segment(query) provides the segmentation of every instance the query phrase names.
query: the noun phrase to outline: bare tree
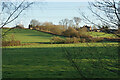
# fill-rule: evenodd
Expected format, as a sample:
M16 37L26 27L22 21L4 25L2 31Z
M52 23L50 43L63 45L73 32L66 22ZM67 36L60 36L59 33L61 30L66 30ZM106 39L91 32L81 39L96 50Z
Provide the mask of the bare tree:
M18 18L23 11L24 11L34 3L35 2L28 2L25 0L17 1L13 1L7 0L9 1L1 1L1 13L0 14L2 23L1 21L0 24L0 29L4 27L6 25L12 22ZM9 29L9 30L5 32L2 36L4 36L7 32L11 30L12 28Z
M51 22L45 22L41 25L46 26L50 26L55 25Z
M82 20L78 17L74 17L73 19L76 25L77 28L78 26L81 21Z
M64 26L65 29L68 29L68 27L78 27L78 26L81 21L82 20L78 17L75 17L71 20L70 20L66 18L67 19L63 19L58 23L63 26Z
M59 21L59 24L63 26L64 28L65 24L65 23L63 19Z
M75 27L73 20L69 20L69 27Z
M86 14L82 13L82 15L85 21L87 21L87 23L93 24L98 26L100 25L95 22L97 21L94 21L97 20L103 24L103 25L107 25L106 24L111 26L112 27L118 26L116 27L120 28L120 19L119 21L120 17L120 11L119 13L120 7L117 5L120 5L120 3L117 2L117 0L97 0L94 2L89 2L89 9L93 14L92 18L95 17L95 19L95 20L93 20L89 17L91 16L87 16ZM72 55L72 51L70 54L70 51L64 50L67 52L66 55L67 58L76 70L77 71L78 71L81 77L85 79L86 79L86 76L82 74L81 66L77 65L77 63L72 59L70 58L74 57ZM101 55L102 54L98 54L98 56L96 58L98 61L100 68L102 68L111 72L113 71L109 69L105 66L103 65L111 66L107 64L106 64L102 61L100 57ZM94 53L93 55L92 47L88 44L90 43L86 43L88 47L88 50L87 48L89 55L90 53L91 58L95 58ZM100 52L99 48L96 48L96 50L93 50L97 53L99 53ZM104 48L108 49L107 52L109 49L109 47L107 48L104 43L102 43L103 47ZM91 62L92 66L95 67L96 67L96 65L92 60ZM82 53L81 50L79 50L78 53ZM77 54L76 56L81 56ZM114 72L117 73L119 72ZM97 8L97 12L96 10ZM82 48L78 48L80 49ZM77 53L76 51L75 53Z
M61 25L66 29L68 28L69 23L69 19L65 18L67 19L63 19L58 23Z
M82 70L74 60L72 57L74 56L72 55L71 54L67 49L68 48L62 47L63 52L64 50L65 56L65 57L70 63L73 67L79 74L80 77L84 80L86 80L86 76L84 75L83 74ZM74 48L74 47L73 46L73 48Z
M92 19L90 17L91 16L89 16L84 13L82 13L82 15L85 21L88 23L92 24L97 25L96 21L97 19L97 22L102 23L100 24L106 25L106 24L110 26L111 27L115 27L116 29L116 25L119 29L120 27L120 2L117 1L119 0L96 0L93 2L87 2L89 3L89 7L88 7L91 12L92 12ZM94 20L91 20L93 19L94 17Z
M34 20L34 19L30 21L30 25L33 27L36 27L38 25L39 27L40 23L40 22L36 20Z

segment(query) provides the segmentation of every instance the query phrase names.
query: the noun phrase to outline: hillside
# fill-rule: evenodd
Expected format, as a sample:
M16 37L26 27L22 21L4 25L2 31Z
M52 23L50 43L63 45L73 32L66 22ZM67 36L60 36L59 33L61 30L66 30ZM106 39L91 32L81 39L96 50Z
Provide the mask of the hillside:
M11 35L13 35L15 38L15 40L18 40L22 42L23 43L29 43L27 42L32 43L34 42L35 43L46 42L50 42L51 37L56 36L51 34L50 34L38 31L34 30L26 29L14 29L10 31L7 33L7 35L5 39L9 40ZM3 32L7 30L5 29L3 29Z
M7 37L6 35L4 39L8 41L10 41L13 36L15 39L15 40L19 41L18 40L22 42L23 43L50 43L50 41L53 36L58 36L56 35L55 35L43 32L35 30L25 29L13 29L7 33ZM101 32L88 32L87 34L92 36L93 37L99 37L110 38L108 37L115 38L115 37L118 38L113 34L109 34ZM7 30L8 29L3 29L3 32ZM60 36L58 37L64 38L66 37Z

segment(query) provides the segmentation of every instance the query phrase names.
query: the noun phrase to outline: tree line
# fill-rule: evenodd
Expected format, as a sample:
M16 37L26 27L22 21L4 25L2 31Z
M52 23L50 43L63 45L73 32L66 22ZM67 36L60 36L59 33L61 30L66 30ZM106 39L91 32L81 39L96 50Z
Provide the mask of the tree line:
M84 34L85 36L85 32L89 31L88 30L87 27L83 26L84 27L79 27L79 26L81 19L78 17L74 17L73 20L66 19L62 19L59 23L59 25L55 25L51 22L47 22L41 23L39 21L35 20L31 20L30 24L29 25L29 29L33 29L37 30L51 33L59 35L61 35L69 37L80 37L80 34Z
M61 35L66 37L65 39L58 37L54 37L51 39L51 43L72 43L87 42L92 42L101 41L104 39L102 38L96 38L96 39L91 36L86 32L88 32L91 30L87 29L91 27L84 25L86 26L80 27L79 28L79 24L81 20L81 19L77 17L74 17L73 20L65 19L62 20L58 23L60 23L59 25L55 25L51 22L47 22L41 23L39 21L35 20L31 20L30 24L29 25L29 29L32 29L45 32L50 33L57 35Z

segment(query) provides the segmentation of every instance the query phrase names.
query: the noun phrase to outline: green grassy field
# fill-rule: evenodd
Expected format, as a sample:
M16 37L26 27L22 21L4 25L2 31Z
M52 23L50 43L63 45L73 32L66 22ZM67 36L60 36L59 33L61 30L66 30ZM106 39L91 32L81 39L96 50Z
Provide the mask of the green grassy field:
M118 37L114 34L110 34L102 32L89 32L87 33L94 37L104 37L109 38L110 37L114 38Z
M44 33L39 31L26 29L14 29L10 31L7 33L7 35L5 39L9 40L9 36L12 35L14 35L15 39L18 40L19 40L23 43L33 43L46 42L50 42L51 37L55 36L53 35ZM3 29L3 33L5 30L7 29Z
M119 67L120 63L118 63L119 57L119 53L118 55L119 49L119 43L115 42L95 43L89 43L69 44L39 44L39 42L49 42L49 40L53 35L40 32L33 30L23 30L16 29L7 34L10 35L14 33L16 39L21 41L24 43L28 43L26 42L34 43L30 45L18 46L13 46L3 47L3 56L2 54L3 60L3 78L82 78L82 76L78 73L81 73L84 77L89 78L118 78L119 76L120 71ZM71 56L70 57L80 69L80 72L76 70L76 69L72 64L68 58L67 55L68 52Z
M33 43L46 42L50 42L51 37L55 36L56 35L49 34L34 30L24 29L14 29L10 31L7 33L7 35L5 39L10 40L9 37L10 35L14 35L15 39L18 40L19 40L23 43ZM117 37L113 34L108 34L101 32L89 32L87 33L94 37ZM2 31L4 32L8 29L4 29ZM64 37L59 36L59 37L64 38Z
M81 78L81 77L76 70L65 56L66 54L62 48L58 47L51 47L47 48L43 47L45 48L3 48L3 77L6 78ZM76 62L81 70L83 75L88 78L117 78L118 76L119 70L120 70L118 66L118 47L105 47L107 48L101 47L66 47L66 48L70 53L72 55L72 59Z

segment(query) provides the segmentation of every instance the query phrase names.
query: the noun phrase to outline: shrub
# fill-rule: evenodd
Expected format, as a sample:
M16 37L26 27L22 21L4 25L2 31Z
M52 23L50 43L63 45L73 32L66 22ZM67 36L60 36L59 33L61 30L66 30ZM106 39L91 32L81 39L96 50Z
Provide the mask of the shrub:
M71 38L66 38L65 41L65 43L72 43Z
M3 41L2 42L2 46L16 46L21 45L21 42L17 40L15 40L15 38L13 34L12 35L8 37L8 36L4 37ZM7 39L8 38L8 41Z
M120 28L114 33L116 34L120 34Z
M93 37L87 34L79 34L79 37L82 38L91 38Z
M80 43L91 42L99 42L104 40L104 38L78 38L76 37L63 39L59 37L54 37L51 39L51 43L67 43L65 44L73 43L77 43L82 42Z
M1 29L11 29L8 27L4 27Z
M61 30L59 26L53 26L50 30L51 32L55 34L60 35L62 34L62 28Z
M52 43L68 43L66 44L71 43L79 43L80 42L80 38L75 38L77 37L63 39L59 37L52 37L51 42Z
M16 46L21 45L21 42L19 41L2 41L2 46Z
M73 37L73 39L72 37L73 43L79 43L80 39L80 38Z
M65 41L65 40L59 37L54 36L53 38L52 36L51 43L64 43Z
M89 38L89 42L100 42L104 40L104 38Z
M79 32L84 33L88 32L88 29L85 27L81 27L83 28L79 29Z
M65 43L79 43L80 39L81 38L72 37L74 38L67 38L65 39Z
M86 41L85 37L84 39L83 37L80 41L81 43L85 43Z
M86 38L84 39L88 38L92 38L92 36L90 36L87 32L86 28L81 28L83 29L79 29L78 33L80 38Z
M77 30L71 27L70 27L65 31L63 33L64 36L73 37L78 37L78 34Z

